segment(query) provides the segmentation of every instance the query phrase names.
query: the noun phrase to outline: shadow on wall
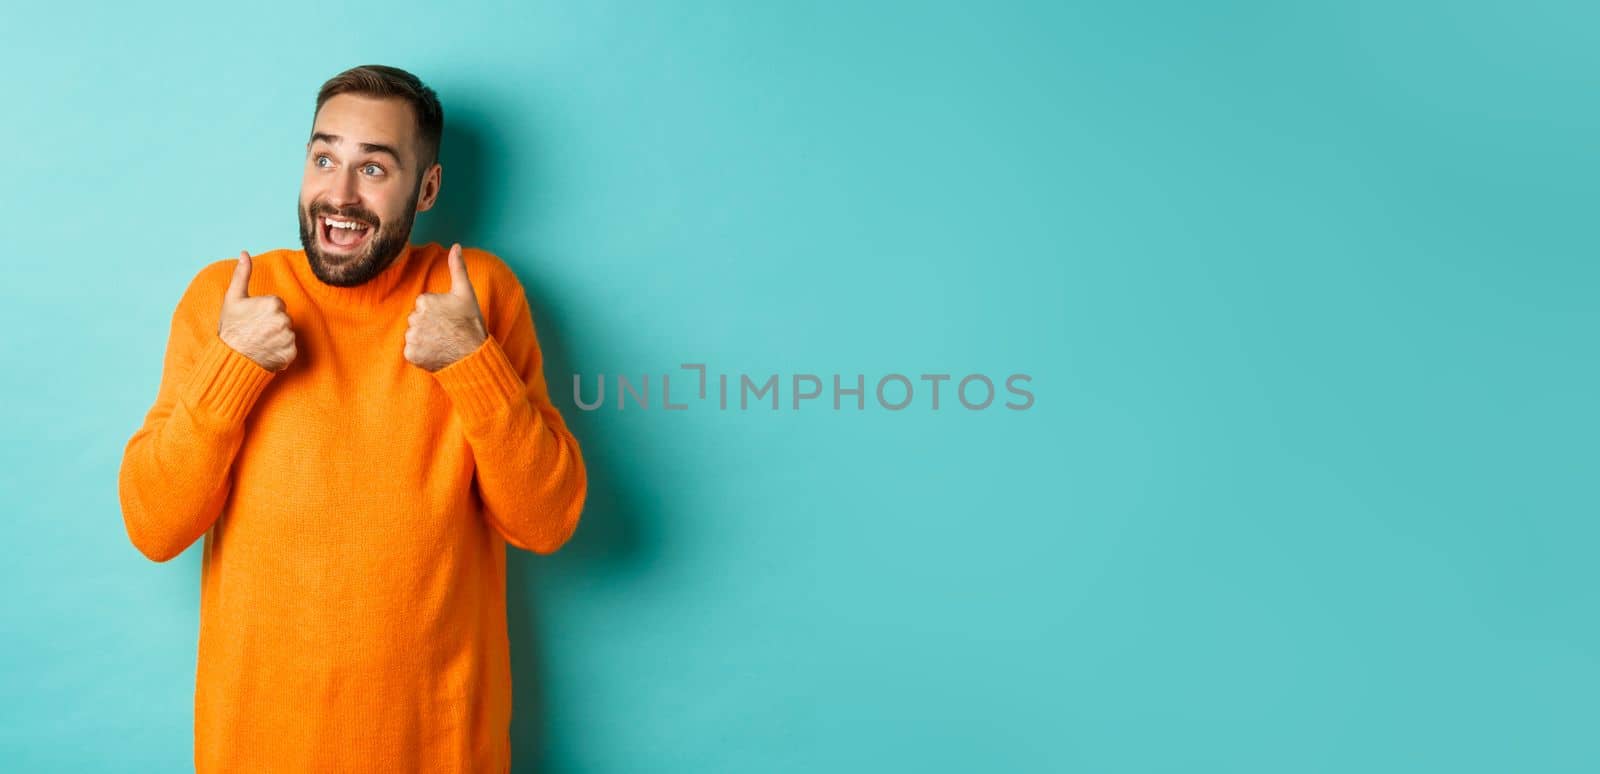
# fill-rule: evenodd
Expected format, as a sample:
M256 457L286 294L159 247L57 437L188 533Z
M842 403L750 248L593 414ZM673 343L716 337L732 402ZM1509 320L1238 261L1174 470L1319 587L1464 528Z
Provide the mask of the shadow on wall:
M515 213L519 227L538 220L537 201L501 202L508 181L492 179L506 170L539 170L527 155L540 147L532 127L489 118L456 108L449 113L439 155L443 168L440 195L433 209L418 216L412 242L482 246L503 257L516 272L526 291L544 361L544 371L553 401L581 446L588 475L587 499L580 524L570 541L553 555L540 556L507 545L507 610L513 674L512 760L514 772L568 769L549 740L546 721L553 713L547 700L546 657L537 606L541 597L560 596L579 575L629 574L644 558L635 503L648 500L628 490L628 479L614 474L618 458L607 451L627 445L603 439L593 413L578 410L571 397L571 361L566 343L569 319L560 300L541 293L540 265L555 260L518 245L486 245L485 236L506 231L496 220L503 213ZM526 233L525 228L512 228L513 233Z

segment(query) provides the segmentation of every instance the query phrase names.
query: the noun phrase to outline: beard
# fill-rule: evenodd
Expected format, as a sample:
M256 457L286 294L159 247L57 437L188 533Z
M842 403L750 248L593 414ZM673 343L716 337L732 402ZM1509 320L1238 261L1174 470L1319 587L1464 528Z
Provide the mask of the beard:
M416 205L421 187L412 191L400 222L385 222L366 209L357 207L341 210L315 202L306 207L297 206L300 239L310 267L319 280L329 285L351 287L363 284L384 270L407 245L416 215ZM321 220L323 215L367 223L370 231L360 252L330 256L321 249L319 232L323 227Z

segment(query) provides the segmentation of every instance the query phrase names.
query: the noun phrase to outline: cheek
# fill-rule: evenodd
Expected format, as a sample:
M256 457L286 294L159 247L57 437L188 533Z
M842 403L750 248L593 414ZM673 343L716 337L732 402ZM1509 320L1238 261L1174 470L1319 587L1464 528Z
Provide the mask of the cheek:
M380 219L381 226L386 228L393 224L400 222L404 220L402 209L405 203L404 201L396 201L388 199L373 199L372 204L372 210Z

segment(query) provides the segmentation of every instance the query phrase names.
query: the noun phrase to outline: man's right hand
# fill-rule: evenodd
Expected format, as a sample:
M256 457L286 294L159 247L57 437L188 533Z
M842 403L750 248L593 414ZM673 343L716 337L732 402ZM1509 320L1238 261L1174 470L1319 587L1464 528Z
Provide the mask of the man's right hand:
M271 295L251 297L247 293L252 261L247 252L242 252L223 301L219 317L218 336L231 348L270 371L279 371L287 367L296 356L295 334L281 298Z

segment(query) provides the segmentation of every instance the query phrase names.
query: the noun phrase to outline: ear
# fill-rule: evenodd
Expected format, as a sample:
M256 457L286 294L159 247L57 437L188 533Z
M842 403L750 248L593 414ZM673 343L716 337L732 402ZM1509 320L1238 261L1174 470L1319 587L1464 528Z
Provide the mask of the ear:
M435 204L442 182L442 165L436 162L424 173L417 202L417 212L427 211Z

